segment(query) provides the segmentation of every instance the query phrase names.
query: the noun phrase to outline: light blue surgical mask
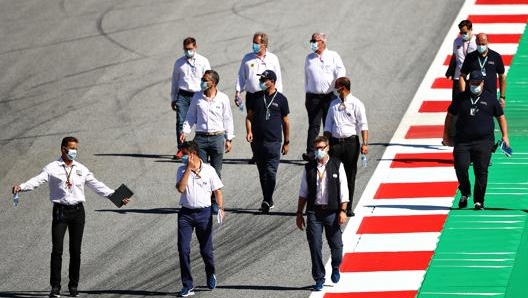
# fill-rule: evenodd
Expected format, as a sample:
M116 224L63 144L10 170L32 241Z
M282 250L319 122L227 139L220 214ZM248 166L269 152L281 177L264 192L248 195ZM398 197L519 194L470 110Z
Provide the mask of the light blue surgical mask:
M318 46L317 42L311 42L310 45L311 50L314 52L316 52L318 48Z
M194 50L184 50L185 56L188 58L192 58L194 56L195 52Z
M209 87L209 86L207 81L202 81L200 85L202 91L204 91L210 88Z
M325 151L322 149L317 149L315 152L315 156L318 160L322 160L327 155L326 151Z
M186 166L188 164L189 156L187 155L182 155L181 160L182 164Z
M77 156L77 150L75 149L68 149L68 151L67 156L69 160L74 161Z
M465 33L461 35L463 40L466 41L468 41L470 38L469 33Z
M340 97L340 94L338 89L334 89L336 90L333 90L333 94L337 97Z
M257 43L253 43L252 46L252 50L256 55L260 50L260 44Z
M259 82L259 87L260 85L261 90L266 90L268 88L265 83L266 82Z
M481 85L470 85L470 91L471 93L476 95L481 94L482 90Z
M477 51L481 54L485 52L487 50L487 46L485 45L477 45Z

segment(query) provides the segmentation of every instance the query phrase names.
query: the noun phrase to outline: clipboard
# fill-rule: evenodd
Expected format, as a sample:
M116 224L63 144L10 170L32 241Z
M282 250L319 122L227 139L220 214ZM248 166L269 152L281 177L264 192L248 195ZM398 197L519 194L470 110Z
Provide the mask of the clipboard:
M126 198L130 198L134 193L124 184L121 184L115 191L113 194L108 197L115 205L119 208L123 206L122 200Z

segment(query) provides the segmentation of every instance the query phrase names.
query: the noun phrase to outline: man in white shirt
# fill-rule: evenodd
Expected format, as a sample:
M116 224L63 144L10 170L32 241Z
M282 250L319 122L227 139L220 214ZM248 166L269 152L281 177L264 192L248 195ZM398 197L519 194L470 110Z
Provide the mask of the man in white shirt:
M216 171L218 176L221 177L221 173L224 153L229 153L232 148L232 140L235 136L232 112L228 96L216 88L220 79L218 73L214 70L207 70L202 77L201 86L202 91L195 93L190 105L180 138L181 143L185 141L186 137L191 131L192 126L196 125L194 141L198 144L200 157L204 162L209 163ZM217 206L212 196L213 204L213 214L217 213Z
M223 154L231 151L232 147L232 140L235 136L232 112L229 100L226 94L218 90L219 76L215 70L207 70L204 74L201 80L201 91L196 93L192 99L182 131L180 138L182 143L186 140L186 136L191 132L191 128L196 124L194 141L198 144L200 157L204 162L208 162L216 171L219 177L221 177Z
M180 148L181 144L180 137L188 109L193 95L200 90L201 79L206 70L211 69L208 59L197 53L197 47L195 38L191 37L186 37L183 42L184 55L176 60L173 68L171 94L171 107L176 113L176 134L178 151L173 157L173 159L180 159L182 154Z
M447 78L453 81L452 92L452 100L459 92L459 80L463 63L466 55L477 50L476 37L472 32L472 22L469 20L462 20L458 25L459 31L459 35L455 39L453 43L453 51L451 60L448 69L445 74Z
M23 191L30 191L48 181L50 200L53 204L52 237L52 249L50 267L50 282L52 289L48 297L60 297L62 257L64 236L67 229L69 230L70 251L69 278L68 289L72 297L78 297L78 289L80 265L81 245L85 222L85 213L83 205L85 201L84 187L87 186L100 196L108 197L115 192L98 180L94 176L85 166L75 160L77 155L78 141L75 137L65 137L61 144L61 157L45 166L40 174L19 185L13 186L12 190L13 194ZM126 198L122 202L126 205L130 200Z
M312 53L308 54L305 61L305 91L306 93L305 106L308 116L308 128L306 146L306 152L302 156L303 160L308 161L314 159L313 142L320 132L321 121L324 125L328 109L328 106L332 98L333 85L336 79L346 75L346 71L341 58L338 53L327 49L327 39L325 33L314 33L310 41L310 45Z
M331 253L331 263L332 269L331 280L335 283L339 282L340 278L339 268L342 261L343 248L341 227L346 221L346 210L349 203L349 197L347 183L347 177L342 162L338 159L328 155L330 145L328 139L322 135L315 139L313 146L316 160L312 161L305 165L300 187L296 221L297 227L302 230L306 227L312 263L312 276L316 283L313 287L313 291L321 291L325 281L325 268L322 256L322 234L324 228ZM304 220L303 212L306 205L307 225Z
M357 168L357 163L359 154L368 154L368 126L366 113L364 104L357 98L352 95L350 91L351 84L349 79L345 77L340 77L335 82L335 92L336 97L330 104L324 128L324 135L329 139L332 149L330 153L333 157L339 158L343 163L348 181L349 199L349 203L347 207L347 216L354 216L352 210L352 206ZM362 142L361 147L359 141L359 134L361 134Z
M194 230L200 246L200 253L204 262L207 281L207 287L212 290L216 288L217 281L213 247L212 229L211 202L210 198L213 192L218 204L219 210L218 216L223 220L224 215L223 204L223 197L221 189L224 185L222 183L214 168L207 164L198 156L199 148L197 143L193 141L189 141L182 144L182 161L183 165L178 168L176 178L176 188L181 193L180 204L182 207L178 215L178 248L181 276L183 287L177 295L179 297L185 297L194 295L194 291L193 278L191 272L191 262L190 247L193 231Z
M259 78L257 75L262 73L266 70L271 70L277 75L276 88L279 92L282 92L282 78L279 60L277 56L269 51L268 48L269 38L267 34L262 32L256 32L253 37L252 51L244 56L240 65L235 88L235 102L238 107L243 103L240 96L241 92L246 92L246 106L251 105L250 101L254 100L258 97L256 93L262 90L259 84ZM255 164L255 159L254 155L248 163ZM252 143L252 152L254 154L255 150Z

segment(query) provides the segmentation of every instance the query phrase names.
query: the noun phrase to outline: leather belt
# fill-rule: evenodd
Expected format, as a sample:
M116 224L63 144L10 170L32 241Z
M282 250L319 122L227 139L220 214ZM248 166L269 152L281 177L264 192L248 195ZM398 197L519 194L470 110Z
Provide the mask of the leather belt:
M331 139L333 143L340 143L351 142L359 137L357 135L353 135L348 137L342 138L338 138L332 137Z
M208 132L199 132L199 131L195 133L196 135L205 136L217 136L224 135L225 133L225 131Z
M181 89L178 92L178 94L184 96L189 97L193 97L195 92L185 90Z

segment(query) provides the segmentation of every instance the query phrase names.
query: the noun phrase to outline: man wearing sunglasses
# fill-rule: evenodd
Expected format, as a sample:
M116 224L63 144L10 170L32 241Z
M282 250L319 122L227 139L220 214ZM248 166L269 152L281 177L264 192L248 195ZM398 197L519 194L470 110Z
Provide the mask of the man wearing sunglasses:
M312 161L305 165L300 187L296 221L297 227L302 230L306 228L312 263L312 276L316 283L313 287L313 291L321 291L324 285L326 272L322 256L322 234L324 229L331 253L331 265L332 269L331 278L333 283L339 282L340 278L339 268L341 264L343 248L341 227L346 221L346 212L349 199L347 181L347 177L342 163L339 159L329 156L330 145L328 139L322 135L315 139L313 146L316 161ZM306 205L307 223L304 219L303 212Z
M337 52L327 49L327 39L325 33L314 33L311 38L310 43L311 53L306 56L305 63L305 106L308 116L308 126L306 146L306 152L302 156L303 160L308 161L314 159L313 142L320 132L321 124L325 122L329 104L333 98L332 91L335 80L346 75L346 71L341 58Z

